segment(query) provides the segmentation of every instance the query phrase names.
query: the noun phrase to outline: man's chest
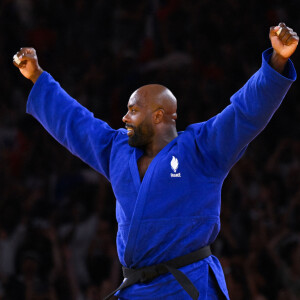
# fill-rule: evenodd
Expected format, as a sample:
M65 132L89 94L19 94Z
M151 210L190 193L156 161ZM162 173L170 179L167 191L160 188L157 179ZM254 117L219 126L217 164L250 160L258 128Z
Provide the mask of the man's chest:
M149 166L153 159L153 157L148 157L143 155L143 156L140 157L137 162L139 174L141 181L142 181L147 170Z

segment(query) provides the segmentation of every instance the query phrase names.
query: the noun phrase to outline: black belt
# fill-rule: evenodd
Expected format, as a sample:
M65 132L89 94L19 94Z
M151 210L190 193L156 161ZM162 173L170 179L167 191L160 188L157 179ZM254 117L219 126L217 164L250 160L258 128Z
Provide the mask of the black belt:
M197 300L199 296L199 292L194 285L188 278L185 274L177 269L198 261L203 259L211 255L211 251L210 246L206 246L194 252L173 259L166 262L155 265L145 267L138 269L132 269L123 267L123 275L125 279L121 285L115 290L103 299L106 300L110 299L117 291L122 290L134 284L139 282L144 283L150 281L159 276L167 273L171 273L183 288L190 296L193 300Z

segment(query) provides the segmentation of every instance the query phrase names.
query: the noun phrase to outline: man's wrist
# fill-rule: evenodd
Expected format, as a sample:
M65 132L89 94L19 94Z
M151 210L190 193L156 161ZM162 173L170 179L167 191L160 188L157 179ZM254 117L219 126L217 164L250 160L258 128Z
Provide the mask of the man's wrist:
M38 70L29 78L35 85L36 80L37 81L39 77L43 72L43 70L39 67Z
M269 63L271 67L277 71L278 72L282 74L285 68L287 61L288 63L288 58L285 58L280 55L279 55L274 49Z

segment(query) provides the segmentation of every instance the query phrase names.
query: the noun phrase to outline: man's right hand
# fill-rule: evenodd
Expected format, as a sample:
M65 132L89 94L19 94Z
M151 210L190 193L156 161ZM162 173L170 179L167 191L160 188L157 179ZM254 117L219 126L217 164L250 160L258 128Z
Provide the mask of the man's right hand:
M43 71L41 67L39 66L37 57L36 52L34 48L21 48L19 52L15 53L18 58L20 62L19 64L15 61L13 62L16 67L18 67L23 76L35 83Z

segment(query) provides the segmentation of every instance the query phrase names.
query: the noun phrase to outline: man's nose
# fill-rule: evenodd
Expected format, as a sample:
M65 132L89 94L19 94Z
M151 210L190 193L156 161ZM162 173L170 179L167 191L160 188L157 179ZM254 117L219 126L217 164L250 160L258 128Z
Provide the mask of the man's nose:
M128 113L126 113L124 117L123 115L122 121L125 123L128 123L129 122L128 117Z

